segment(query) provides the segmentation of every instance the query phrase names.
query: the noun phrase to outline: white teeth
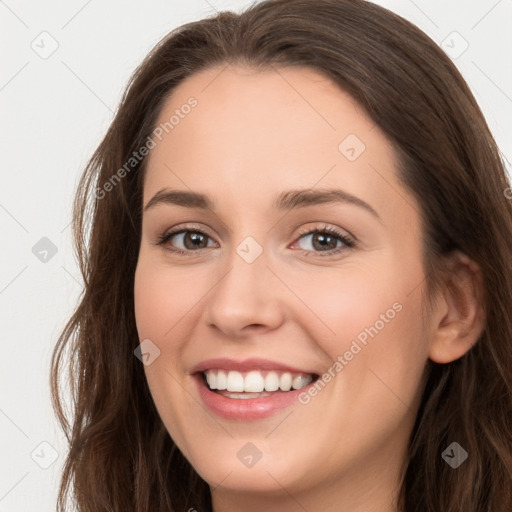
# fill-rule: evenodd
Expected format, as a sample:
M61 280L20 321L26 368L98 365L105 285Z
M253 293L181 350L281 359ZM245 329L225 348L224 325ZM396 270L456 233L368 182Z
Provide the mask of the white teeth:
M304 387L309 384L312 380L312 376L310 375L305 376L303 375L297 375L293 380L292 385L293 389L300 389Z
M216 375L211 372L207 372L206 375L207 382L210 388L210 389L214 390L217 389L216 384Z
M264 387L264 379L260 372L256 371L251 371L245 376L244 383L244 392L253 392L258 393L263 391Z
M279 378L276 372L272 371L271 371L266 375L265 380L265 390L268 391L275 391L280 388L279 387Z
M220 369L217 373L216 378L216 389L221 390L225 390L227 387L227 375L225 371L221 370Z
M231 392L244 392L244 378L240 372L234 371L229 371L227 378L227 384L226 389Z
M270 396L270 393L252 393L248 392L240 393L233 393L225 391L224 390L221 394L226 397L230 398L239 399L264 398L262 397Z
M280 386L279 386L282 391L288 391L291 389L292 385L292 377L291 373L287 372L281 375L280 382Z
M244 373L236 371L231 371L227 372L223 370L212 369L204 372L208 385L211 390L226 390L226 392L239 393L247 393L244 397L249 398L248 394L278 391L279 390L286 391L300 389L308 385L313 379L312 375L297 373L272 371L262 372L255 370Z

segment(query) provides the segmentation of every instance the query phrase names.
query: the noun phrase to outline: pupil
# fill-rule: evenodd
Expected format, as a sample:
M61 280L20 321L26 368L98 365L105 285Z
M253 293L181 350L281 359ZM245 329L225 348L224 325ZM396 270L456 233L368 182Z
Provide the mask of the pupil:
M187 233L184 239L185 245L187 245L187 241L191 241L192 243L191 244L193 248L198 248L196 247L202 248L206 246L204 242L205 242L205 236L204 238L202 234L196 232L196 233L192 232L192 233L188 232L190 233Z
M313 239L313 245L315 249L322 248L336 248L336 239L330 235L326 234L316 234ZM319 245L316 244L317 240L319 243ZM330 247L329 246L329 241L331 242ZM334 242L334 245L331 243Z

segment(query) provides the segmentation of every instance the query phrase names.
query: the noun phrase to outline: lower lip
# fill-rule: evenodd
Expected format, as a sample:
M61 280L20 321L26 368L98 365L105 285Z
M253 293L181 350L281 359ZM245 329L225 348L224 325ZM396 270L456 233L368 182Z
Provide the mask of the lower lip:
M207 407L218 416L227 419L232 419L248 421L260 419L268 417L288 407L294 403L298 403L298 395L303 392L307 392L308 388L314 385L315 380L307 386L298 390L284 392L278 391L267 397L246 399L236 399L227 397L210 390L204 381L202 374L195 374L194 377L196 381L201 398Z

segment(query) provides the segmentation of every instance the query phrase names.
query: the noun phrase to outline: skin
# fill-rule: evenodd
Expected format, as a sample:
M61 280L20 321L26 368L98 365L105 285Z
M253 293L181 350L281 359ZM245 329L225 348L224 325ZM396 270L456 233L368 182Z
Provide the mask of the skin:
M407 451L407 444L423 389L423 371L428 358L444 364L463 356L476 341L485 323L478 299L482 280L477 266L460 252L446 260L452 271L427 318L420 317L427 286L421 260L422 229L419 202L397 180L393 145L351 97L314 70L293 68L263 71L224 65L193 75L176 88L159 116L163 123L193 95L199 103L150 151L143 195L144 206L161 189L197 191L213 197L215 211L161 203L144 212L139 258L135 278L135 313L140 340L148 338L160 349L160 356L144 369L151 392L165 427L187 459L210 486L215 511L330 511L373 512L396 511L396 492ZM329 369L367 327L374 325L395 303L402 307L366 345L305 405L297 403L268 418L255 421L226 420L213 415L203 406L189 370L203 359L264 357L321 374ZM279 211L271 207L275 195L293 189L341 189L365 201L378 213L379 219L358 205L340 202ZM300 228L320 229L326 224L357 241L351 249L336 238L326 249L313 244L313 235L298 235ZM206 233L207 248L195 249L178 234L164 246L156 244L158 237L173 228L192 225L188 230ZM367 148L352 162L337 147L350 134L355 134ZM250 235L264 251L250 264L237 253L237 246ZM236 453L249 441L263 454L252 468L241 463ZM322 255L332 247L343 248L336 254ZM188 251L186 255L173 254L172 247Z

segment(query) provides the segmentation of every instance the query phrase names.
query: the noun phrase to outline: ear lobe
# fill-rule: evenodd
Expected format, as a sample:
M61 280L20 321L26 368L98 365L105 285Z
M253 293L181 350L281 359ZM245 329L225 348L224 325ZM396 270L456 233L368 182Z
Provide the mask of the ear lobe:
M485 312L483 302L485 292L482 273L478 265L466 255L458 251L449 254L448 270L442 288L442 296L439 301L439 306L434 314L433 330L429 350L429 358L435 362L444 364L456 360L464 355L477 342L485 327Z

